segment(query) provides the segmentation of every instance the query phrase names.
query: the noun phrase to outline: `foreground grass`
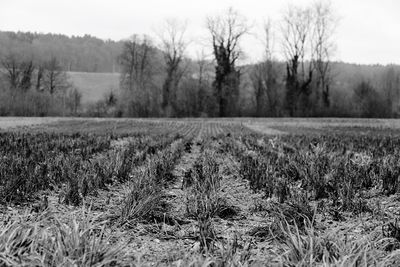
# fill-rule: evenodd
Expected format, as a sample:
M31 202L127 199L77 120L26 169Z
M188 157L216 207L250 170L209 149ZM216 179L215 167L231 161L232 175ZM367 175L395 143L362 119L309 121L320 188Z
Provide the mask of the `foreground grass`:
M0 264L3 266L121 266L128 265L133 259L124 249L124 244L113 241L111 236L107 234L106 223L91 215L90 209L84 208L71 214L61 220L51 213L44 213L37 217L34 215L27 214L4 223L0 228Z

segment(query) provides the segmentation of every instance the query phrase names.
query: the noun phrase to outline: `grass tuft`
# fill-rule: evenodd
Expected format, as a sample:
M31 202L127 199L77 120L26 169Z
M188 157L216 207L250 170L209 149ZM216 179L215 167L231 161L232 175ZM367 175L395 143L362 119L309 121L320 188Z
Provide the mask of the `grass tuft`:
M125 265L134 259L128 255L123 248L124 244L114 243L107 236L104 222L97 221L95 217L89 217L90 210L82 209L82 211L73 215L65 221L56 218L50 213L42 214L38 219L28 215L20 217L16 220L12 220L0 227L0 265L11 266L108 266Z

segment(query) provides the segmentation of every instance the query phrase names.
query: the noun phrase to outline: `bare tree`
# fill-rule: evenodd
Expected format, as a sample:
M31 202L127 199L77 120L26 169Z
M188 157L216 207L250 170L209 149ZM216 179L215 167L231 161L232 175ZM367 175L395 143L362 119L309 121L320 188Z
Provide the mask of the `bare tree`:
M32 75L34 70L34 66L32 60L24 61L18 60L17 56L13 55L9 55L2 60L2 66L5 72L5 76L7 81L9 85L12 90L19 89L23 91L26 91L30 89L32 84L31 85Z
M385 105L388 110L388 114L391 116L398 115L399 109L400 87L400 71L396 70L394 66L389 66L383 71L381 81L382 87L382 92L385 103Z
M210 70L212 70L212 61L208 59L207 55L205 53L203 49L201 52L197 54L197 58L196 62L197 68L197 75L196 73L197 79L197 107L199 114L203 116L203 115L212 113L211 111L213 104L212 98L211 79Z
M81 105L81 101L82 95L77 88L73 87L69 89L66 96L66 107L68 108L71 115L77 115L79 109Z
M218 116L223 117L232 114L235 110L235 108L239 94L240 70L237 69L236 64L242 53L239 43L242 38L248 31L247 20L231 8L222 16L218 16L207 19L207 27L211 35L214 56L216 61L215 74L215 80L213 86L215 90L215 95L217 100L218 110Z
M330 60L332 54L335 47L332 37L337 27L337 19L336 19L330 2L322 1L314 2L313 9L313 19L314 31L312 44L313 46L313 62L316 73L316 101L318 105L321 101L323 107L329 107L330 103L330 88L332 81L332 68Z
M206 75L207 68L211 61L207 60L207 57L203 49L201 52L197 54L197 58L196 60L198 71L198 86L200 89L203 85L203 84L207 78L207 73Z
M36 86L35 86L37 91L41 91L42 89L42 83L44 71L44 66L39 65L37 70L36 77Z
M151 65L151 54L153 49L150 40L147 36L140 37L134 34L131 39L124 42L123 52L119 57L119 62L122 68L122 72L121 81L123 88L129 91L143 90L148 80L152 76Z
M256 107L255 116L262 116L263 114L265 97L267 89L266 86L267 88L265 81L265 68L264 61L260 63L256 64L253 68L250 74L251 83L254 90L255 102Z
M290 6L284 16L282 28L283 36L283 49L287 61L286 88L286 103L290 115L308 115L317 108L329 107L330 103L330 89L332 82L332 66L330 60L332 54L335 46L332 37L335 31L337 24L331 4L325 1L317 1L311 6L303 8L303 7ZM311 102L310 96L313 92L313 97Z
M310 48L310 37L312 34L312 10L309 8L305 8L290 6L285 14L284 14L282 27L283 39L283 49L286 60L286 104L290 116L294 116L298 111L299 99L303 100L302 107L307 109L308 102L307 104L308 97L311 93L311 85L313 73L313 68L312 64L305 62L306 57L311 57Z
M32 84L32 75L35 68L31 59L30 61L26 62L25 62L21 65L22 69L22 76L20 84L20 89L24 90L22 91L27 91L31 88Z
M187 47L187 43L185 40L186 24L173 20L166 20L159 35L162 43L162 50L164 55L166 71L166 77L164 81L162 91L163 91L162 98L162 106L167 116L175 115L177 109L176 102L176 95L180 80L184 74L185 70L183 66L184 54Z
M261 62L255 65L250 75L255 95L256 105L256 116L261 116L266 115L273 116L277 116L278 110L279 95L278 94L278 72L273 57L273 40L272 25L270 19L264 26L264 36L263 40L264 46L264 60ZM264 114L265 106L269 107L268 108L268 114Z
M130 113L136 113L131 115L149 116L151 101L151 90L153 77L155 73L153 63L155 50L150 40L146 35L141 38L134 34L131 39L124 42L124 46L122 54L119 57L119 62L122 68L121 79L121 87L124 91L125 95L129 97L131 103L128 102Z
M10 55L8 56L2 60L2 66L5 71L5 76L7 81L9 85L12 89L18 88L20 81L21 70L15 56Z
M52 95L58 92L60 92L65 93L67 89L71 87L71 85L68 81L67 75L65 71L63 70L59 62L56 57L50 57L52 58L48 61L44 63L44 68L42 76L43 81L42 79L43 88L44 90L49 92L51 96Z

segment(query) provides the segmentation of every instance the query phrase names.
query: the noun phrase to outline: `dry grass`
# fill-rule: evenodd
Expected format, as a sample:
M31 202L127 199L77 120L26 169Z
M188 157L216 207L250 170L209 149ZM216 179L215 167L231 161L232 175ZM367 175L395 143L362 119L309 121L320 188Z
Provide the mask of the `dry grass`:
M283 136L273 139L245 131L224 121L218 129L216 120L209 124L205 121L194 122L161 120L147 125L145 121L138 122L143 133L156 129L170 133L164 141L157 137L138 139L127 132L131 126L124 124L124 138L113 142L110 148L84 160L77 159L80 167L73 171L74 163L64 160L55 166L71 166L63 172L70 178L64 187L68 203L56 203L53 188L48 188L39 205L26 206L4 205L0 212L4 222L0 227L0 266L266 266L400 266L400 232L396 217L400 204L398 175L399 137L380 138L372 136L357 137L353 135ZM100 120L86 125L92 131L99 131L104 123L111 132L119 125ZM189 136L188 141L197 133L198 137L194 143L172 137L179 130ZM183 168L179 160L183 153L187 161L181 177L174 170ZM220 133L222 128L227 133L207 139L214 133ZM93 209L85 207L88 201L93 201ZM82 124L77 121L69 125Z
M289 225L286 221L281 221L281 229L284 234L284 242L283 252L280 257L280 263L284 266L397 266L400 262L400 252L396 251L388 252L386 249L399 241L384 237L378 233L373 233L360 238L352 236L337 230L333 229L324 233L319 233L309 221L305 228L305 231L301 231L298 227Z
M50 212L44 213L37 217L30 215L24 215L4 223L0 228L0 263L6 266L111 266L128 264L133 258L127 254L124 248L124 244L115 243L107 233L105 222L98 221L95 216L90 215L91 211L83 207L81 210L70 215L62 220Z

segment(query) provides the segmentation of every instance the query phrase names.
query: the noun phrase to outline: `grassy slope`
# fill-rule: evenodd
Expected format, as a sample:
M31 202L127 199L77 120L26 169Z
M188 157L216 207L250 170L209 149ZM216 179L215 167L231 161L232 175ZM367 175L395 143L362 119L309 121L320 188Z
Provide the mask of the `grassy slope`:
M82 94L82 104L92 103L102 99L104 95L112 91L119 92L119 73L95 73L73 72L68 72L69 77L71 82L77 87Z

